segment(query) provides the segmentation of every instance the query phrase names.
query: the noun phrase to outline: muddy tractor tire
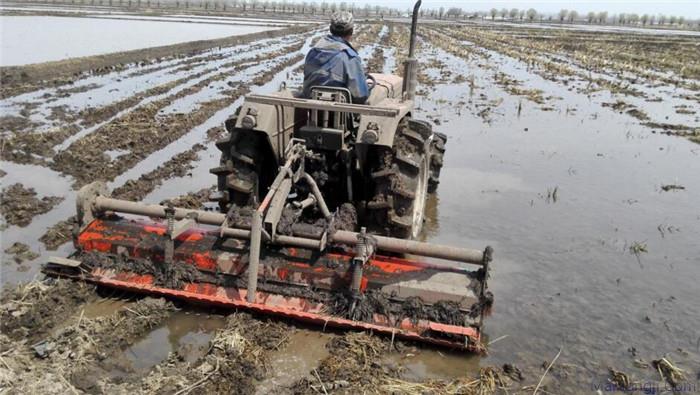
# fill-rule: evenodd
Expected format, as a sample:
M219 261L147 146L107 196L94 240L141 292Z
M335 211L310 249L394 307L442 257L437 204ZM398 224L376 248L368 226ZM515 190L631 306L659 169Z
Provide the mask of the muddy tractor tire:
M211 199L218 202L222 211L227 211L231 204L242 207L255 203L258 197L258 192L260 165L255 159L260 158L257 139L246 138L243 134L230 133L225 139L217 141L216 146L221 152L220 165L209 171L217 176L217 191L212 194Z
M434 132L432 140L430 144L430 173L428 187L428 193L434 193L438 189L440 173L443 166L443 161L445 150L445 146L447 139L446 135L438 132Z
M371 173L375 188L373 198L367 203L367 211L375 229L381 233L393 237L409 239L416 239L422 230L426 201L431 173L431 141L432 131L428 123L407 119L399 125L392 147L376 147L374 152L376 155Z

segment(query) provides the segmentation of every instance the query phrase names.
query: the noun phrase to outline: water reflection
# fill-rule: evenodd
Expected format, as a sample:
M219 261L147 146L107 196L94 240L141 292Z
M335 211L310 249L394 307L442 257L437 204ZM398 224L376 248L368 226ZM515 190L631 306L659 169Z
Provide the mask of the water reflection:
M221 316L187 312L176 312L170 316L163 326L150 332L147 336L126 349L123 353L133 369L146 371L166 359L171 352L177 352L189 362L194 362L206 353L209 341L216 330L223 327L225 323L225 318Z

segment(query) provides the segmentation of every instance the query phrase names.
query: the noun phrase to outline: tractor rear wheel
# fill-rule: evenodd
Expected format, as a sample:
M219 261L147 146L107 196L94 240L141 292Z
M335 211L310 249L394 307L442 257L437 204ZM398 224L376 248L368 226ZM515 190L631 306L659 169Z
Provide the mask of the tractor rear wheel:
M447 139L446 135L435 131L430 146L430 173L428 191L429 193L433 193L438 189L440 173L443 165L443 159L445 150L445 146Z
M258 197L260 165L257 161L259 148L257 139L246 138L240 134L230 133L225 139L218 141L216 145L222 153L219 166L209 171L217 176L217 191L212 194L211 199L219 202L219 206L223 212L227 211L231 203L241 207L255 203Z
M432 131L429 124L411 119L406 119L401 122L396 133L392 147L375 147L376 156L371 168L371 175L375 186L373 198L367 204L368 213L373 221L374 227L383 234L393 237L409 239L417 239L422 229L425 210L425 203L430 183L431 169L431 141Z

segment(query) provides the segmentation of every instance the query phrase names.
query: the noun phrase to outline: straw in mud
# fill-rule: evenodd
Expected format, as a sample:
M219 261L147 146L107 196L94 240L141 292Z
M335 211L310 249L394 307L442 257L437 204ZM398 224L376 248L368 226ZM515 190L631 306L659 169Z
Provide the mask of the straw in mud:
M437 393L475 395L482 395L493 394L499 389L507 390L509 383L508 379L496 368L486 367L480 370L478 379L460 379L447 382L436 380L420 383L412 382L390 377L384 378L384 383L380 387L380 392L385 393L413 395L419 395L429 393Z
M626 389L631 388L632 382L628 375L623 372L616 370L612 368L609 368L610 377L608 380L618 388L621 389Z
M664 357L658 360L652 360L652 366L656 368L662 379L666 380L671 386L676 387L680 381L686 380L685 371L677 367L668 359Z

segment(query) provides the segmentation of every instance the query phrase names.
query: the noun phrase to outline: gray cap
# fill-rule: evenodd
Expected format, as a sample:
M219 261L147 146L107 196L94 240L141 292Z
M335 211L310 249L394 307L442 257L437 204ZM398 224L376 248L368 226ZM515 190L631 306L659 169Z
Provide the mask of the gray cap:
M331 17L330 25L330 29L333 34L340 34L349 33L353 31L354 25L354 19L352 13L348 11L341 11L333 13Z

